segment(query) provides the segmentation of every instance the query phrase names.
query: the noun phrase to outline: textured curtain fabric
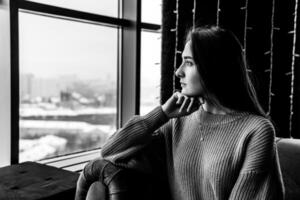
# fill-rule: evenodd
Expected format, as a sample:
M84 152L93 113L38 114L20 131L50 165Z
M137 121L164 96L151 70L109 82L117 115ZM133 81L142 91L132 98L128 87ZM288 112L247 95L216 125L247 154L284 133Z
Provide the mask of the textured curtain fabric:
M240 1L208 0L197 0L195 10L194 7L194 0L164 0L162 5L163 9L162 30L162 58L161 103L164 103L171 95L175 89L180 89L178 82L174 77L174 69L181 64L181 57L180 52L184 47L185 35L188 29L192 27L193 23L193 8L195 11L195 21L196 26L215 25L218 23L221 27L229 29L236 34L245 49L248 63L251 70L250 74L257 92L259 100L266 112L270 112L270 116L274 121L277 128L277 136L282 137L291 137L300 138L300 118L299 120L300 109L299 105L300 101L300 72L299 59L300 49L299 20L297 20L296 37L297 41L295 47L296 57L294 63L294 93L291 97L291 83L292 79L291 72L293 53L295 1L290 1L268 0L262 1L244 0ZM291 111L291 98L293 98L292 117L290 121ZM272 74L270 77L270 66L272 66Z

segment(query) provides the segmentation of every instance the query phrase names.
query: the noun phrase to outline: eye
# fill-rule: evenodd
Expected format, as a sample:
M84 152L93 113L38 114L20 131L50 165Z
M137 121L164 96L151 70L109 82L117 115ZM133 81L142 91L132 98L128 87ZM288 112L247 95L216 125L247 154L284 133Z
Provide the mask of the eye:
M195 64L191 61L186 60L185 62L184 60L184 64L188 66L193 66Z

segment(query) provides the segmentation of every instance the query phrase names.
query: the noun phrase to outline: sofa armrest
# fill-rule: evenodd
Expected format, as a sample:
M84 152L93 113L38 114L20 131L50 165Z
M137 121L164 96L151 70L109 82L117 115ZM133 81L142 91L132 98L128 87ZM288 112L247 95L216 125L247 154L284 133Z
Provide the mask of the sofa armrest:
M141 172L129 169L126 169L116 166L110 162L102 159L103 158L99 158L89 162L85 167L79 178L77 183L76 194L75 200L85 200L86 198L90 200L95 199L121 200L130 199L152 199L150 195L152 194L151 189L151 185L150 176Z
M86 195L89 200L96 199L100 199L102 200L107 199L111 200L128 199L132 200L137 199L145 199L166 200L171 199L167 175L165 159L163 156L165 155L164 148L164 141L159 138L156 138L145 148L131 159L135 160L137 165L142 162L145 161L144 165L141 165L135 169L127 169L116 166L112 163L101 158L96 159L91 161L86 165L82 174L78 180L76 195L76 200L86 199Z
M300 140L298 139L281 138L277 138L276 142L277 142L278 153L279 157L280 164L283 177L283 180L286 192L286 199L289 200L295 200L300 198L300 173L299 169L300 165Z

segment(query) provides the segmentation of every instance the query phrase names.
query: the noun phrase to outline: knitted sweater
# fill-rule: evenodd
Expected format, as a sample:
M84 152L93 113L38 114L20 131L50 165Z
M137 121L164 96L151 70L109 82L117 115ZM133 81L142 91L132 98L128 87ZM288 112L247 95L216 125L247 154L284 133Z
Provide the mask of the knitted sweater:
M275 140L274 129L270 121L265 118L244 112L237 112L224 115L212 114L205 111L202 107L197 111L187 116L168 120L160 106L144 116L135 116L122 128L115 133L103 147L102 152L102 157L116 164L131 168L132 166L130 162L122 162L139 151L146 145L151 145L152 138L159 136L164 140L165 148L168 178L173 199L178 200L223 200L228 199L232 200L273 199L280 200L284 198L284 190Z

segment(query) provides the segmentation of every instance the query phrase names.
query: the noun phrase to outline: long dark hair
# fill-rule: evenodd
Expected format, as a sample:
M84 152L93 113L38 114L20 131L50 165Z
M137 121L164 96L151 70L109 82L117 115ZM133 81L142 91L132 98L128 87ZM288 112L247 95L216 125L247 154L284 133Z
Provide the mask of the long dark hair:
M187 35L187 41L191 41L191 49L195 63L201 78L201 82L204 90L204 98L211 103L217 106L223 106L234 110L247 112L266 117L266 115L259 102L254 88L248 74L246 61L242 46L236 36L231 31L215 26L211 26L209 27L200 27L190 30Z

